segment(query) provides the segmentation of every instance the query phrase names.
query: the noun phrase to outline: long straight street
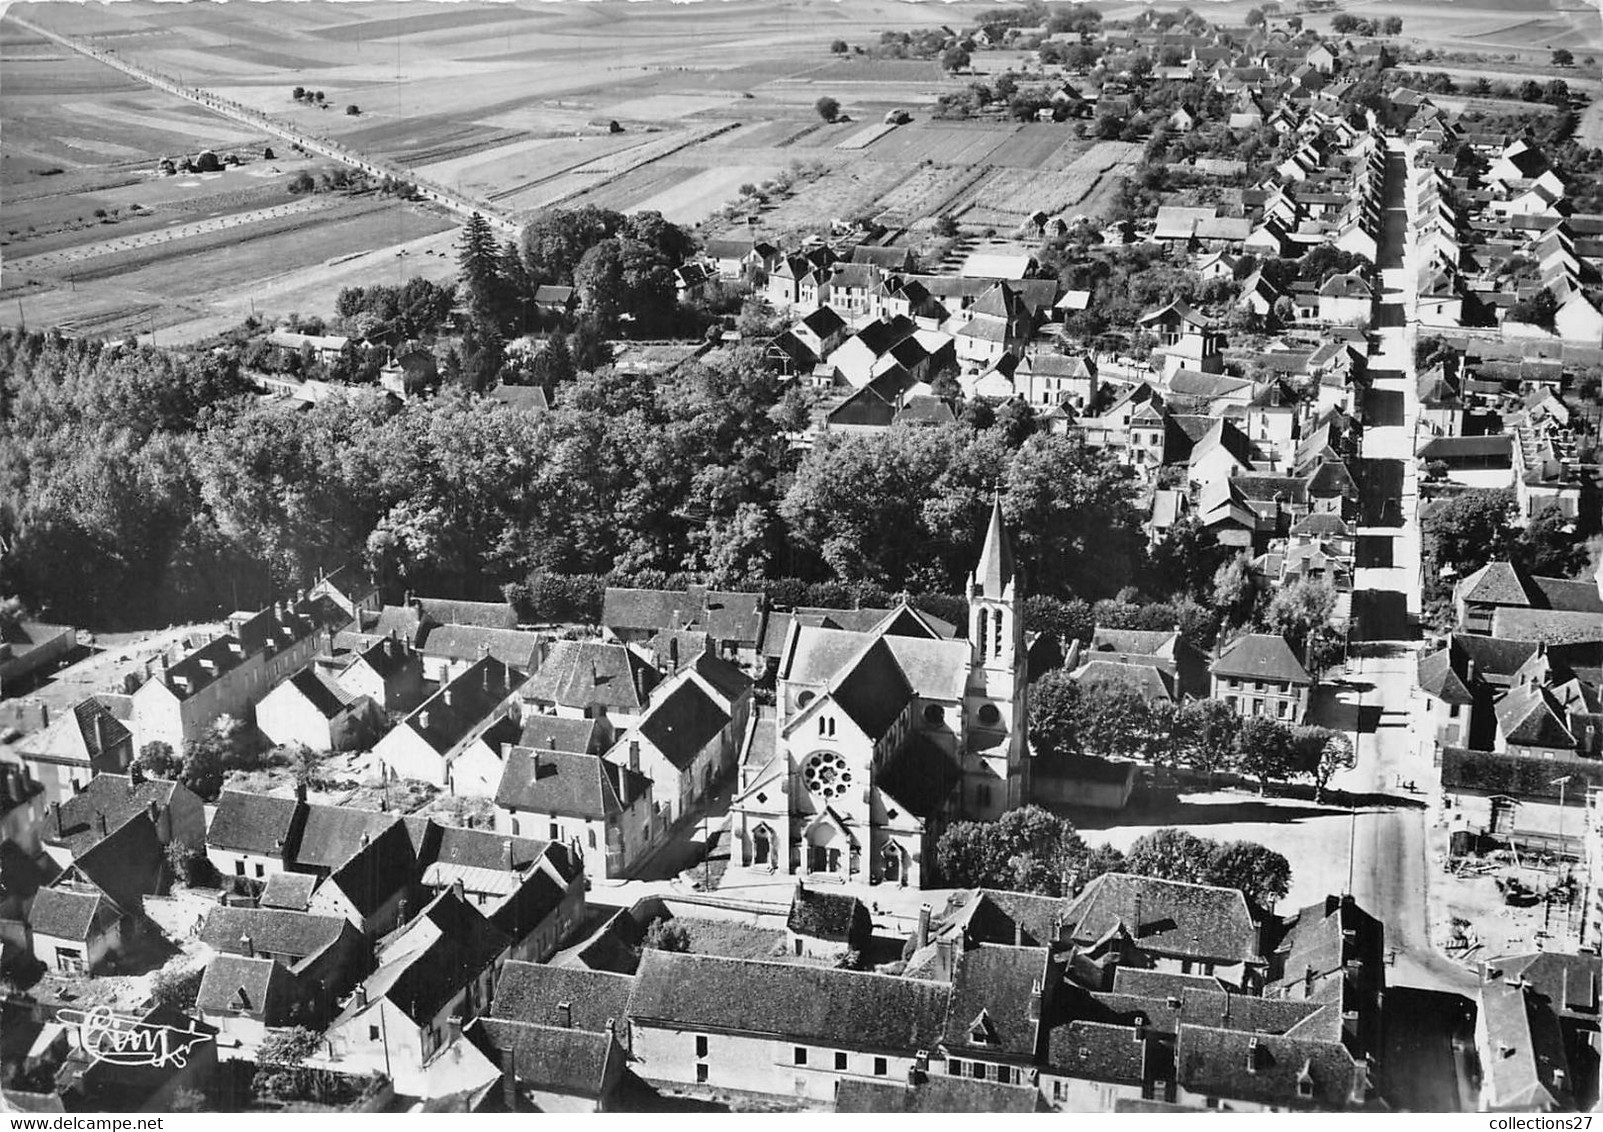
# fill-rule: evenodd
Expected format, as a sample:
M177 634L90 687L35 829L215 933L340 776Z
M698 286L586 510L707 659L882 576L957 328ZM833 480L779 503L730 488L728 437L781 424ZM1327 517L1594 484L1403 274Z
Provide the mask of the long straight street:
M1365 426L1361 454L1363 500L1355 578L1353 649L1346 684L1326 707L1328 723L1353 729L1355 767L1337 776L1332 786L1362 797L1394 796L1397 803L1357 806L1350 829L1351 890L1361 905L1387 923L1388 946L1396 956L1390 979L1397 984L1463 991L1475 986L1473 973L1431 948L1427 908L1429 878L1426 827L1430 812L1421 796L1400 785L1429 779L1428 755L1417 748L1408 725L1416 668L1415 626L1421 610L1420 538L1414 446L1419 410L1413 360L1412 294L1407 160L1400 141L1394 141L1388 156L1378 265L1381 287L1372 328L1368 369L1371 385L1364 407Z

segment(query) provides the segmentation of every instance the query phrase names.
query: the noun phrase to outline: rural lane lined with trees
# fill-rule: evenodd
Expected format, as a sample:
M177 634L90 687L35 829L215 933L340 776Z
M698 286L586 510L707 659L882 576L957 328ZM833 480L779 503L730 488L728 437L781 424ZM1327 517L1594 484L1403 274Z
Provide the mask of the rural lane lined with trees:
M379 178L387 177L414 185L419 196L467 217L480 212L496 229L515 237L521 226L489 202L474 199L419 177L414 171L398 164L358 153L341 144L304 133L269 116L199 88L186 87L169 78L120 59L112 52L85 45L30 21L12 11L7 14L22 27L78 53L102 63L148 85L187 100L234 121Z

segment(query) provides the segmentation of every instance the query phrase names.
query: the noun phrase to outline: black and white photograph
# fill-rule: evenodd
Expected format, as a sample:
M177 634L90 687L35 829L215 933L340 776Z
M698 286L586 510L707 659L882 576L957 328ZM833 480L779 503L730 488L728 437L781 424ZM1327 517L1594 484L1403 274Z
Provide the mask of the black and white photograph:
M1088 1114L1098 1125L1185 1113L1464 1114L1463 1127L1586 1129L1599 1106L1603 1003L1603 6L1584 0L14 0L0 11L0 1111L18 1129L201 1132L222 1116L576 1114Z

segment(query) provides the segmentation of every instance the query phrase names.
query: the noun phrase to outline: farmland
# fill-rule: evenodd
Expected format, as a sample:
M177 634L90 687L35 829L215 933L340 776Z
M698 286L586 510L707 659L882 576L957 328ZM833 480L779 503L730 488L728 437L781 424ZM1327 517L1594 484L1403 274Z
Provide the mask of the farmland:
M656 210L690 226L712 223L745 184L759 184L800 161L815 167L805 182L757 210L761 229L775 236L851 215L877 215L899 232L944 209L978 224L1012 225L1035 208L1076 207L1105 171L1090 156L1107 154L1061 123L986 124L931 121L935 98L963 84L931 62L830 54L830 41L873 42L883 30L927 26L928 13L886 0L841 5L814 0L732 0L716 5L405 3L182 6L137 1L113 6L20 5L24 18L268 115L284 126L399 165L519 218L554 205ZM1 21L0 182L7 194L0 318L187 338L248 314L325 313L356 264L381 265L386 282L410 273L448 274L454 216L375 195L292 197L291 178L329 168L241 125L143 84L6 20ZM241 158L222 173L159 175L157 161L210 149ZM813 109L823 94L839 98L848 119L826 124ZM914 121L897 127L880 124L888 109L907 109ZM294 86L325 97L293 99ZM966 20L962 4L942 18Z

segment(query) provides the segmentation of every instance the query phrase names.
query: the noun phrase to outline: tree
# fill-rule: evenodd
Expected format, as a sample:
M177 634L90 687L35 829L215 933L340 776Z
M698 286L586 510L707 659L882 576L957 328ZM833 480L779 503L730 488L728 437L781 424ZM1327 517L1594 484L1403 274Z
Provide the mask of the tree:
M221 792L225 776L225 768L221 742L211 737L187 743L182 769L178 776L178 781L205 801L214 801Z
M1242 771L1257 778L1260 785L1260 793L1266 793L1270 781L1282 781L1292 776L1297 769L1293 748L1293 736L1290 727L1280 721L1262 716L1252 716L1243 720L1236 737L1237 764Z
M318 104L326 103L326 97L324 91L318 90L313 97Z
M1352 767L1354 760L1354 751L1352 742L1343 731L1329 730L1319 750L1318 759L1313 775L1315 784L1315 801L1321 801L1330 780L1337 771Z
M1582 528L1555 505L1548 505L1534 515L1518 537L1512 551L1512 559L1532 575L1547 577L1569 577L1577 575L1586 567L1589 558Z
M1206 883L1240 890L1255 913L1259 915L1271 913L1275 905L1289 893L1292 868L1285 856L1260 844L1247 841L1236 841L1218 845L1208 865Z
M1515 303L1509 310L1509 317L1519 321L1551 329L1558 309L1558 304L1555 295L1545 286L1529 298Z
M188 886L195 887L213 883L217 878L217 872L203 850L175 839L167 845L166 854L168 865L174 876Z
M1391 16L1383 19L1379 22L1378 29L1381 35L1394 36L1401 34L1403 27L1403 22L1401 18L1396 16Z
M155 1004L185 1014L193 1014L205 971L204 966L187 969L164 968L151 979L150 990Z
M1353 34L1358 30L1361 22L1359 18L1347 13L1339 13L1332 18L1332 31L1339 35Z
M316 182L312 175L306 170L301 170L292 177L287 187L289 191L293 196L315 191Z
M1092 854L1071 824L1037 806L1031 805L1006 812L997 822L954 822L945 829L936 848L937 867L944 882L953 886L1006 888L1050 896L1069 895L1071 886L1091 862ZM1106 864L1105 856L1098 861L1098 868Z
M1230 767L1235 760L1235 739L1240 726L1240 718L1224 701L1206 698L1186 702L1176 711L1172 732L1173 757L1178 762L1195 770L1213 775Z
M1215 843L1181 829L1163 828L1137 838L1125 854L1127 871L1138 875L1197 884L1207 883L1215 851Z
M1553 51L1552 56L1552 64L1556 66L1568 67L1574 64L1574 55L1567 49L1561 48Z
M348 116L358 116L361 112L359 106L356 104L348 104L345 111Z
M1264 620L1267 629L1284 637L1305 664L1319 674L1339 659L1340 641L1331 623L1335 611L1336 592L1329 582L1305 578L1275 592L1265 611Z
M839 101L833 97L825 95L815 102L815 109L819 116L827 122L835 122L839 116L841 107Z
M1065 669L1055 669L1048 672L1030 689L1030 739L1037 752L1044 757L1079 753L1078 725L1080 710L1080 688Z
M301 101L305 99L307 95L306 87L301 86L297 86L293 88L292 95L293 99L297 101Z
M941 66L950 74L968 68L971 62L971 57L968 51L959 45L955 45L945 50L941 57Z
M995 100L1005 102L1010 101L1018 89L1017 76L1011 71L1005 71L993 80L990 88Z
M1250 564L1245 555L1237 555L1217 568L1213 578L1212 605L1219 611L1224 626L1243 625L1250 622L1259 597L1259 593L1251 575Z
M835 39L830 46L830 51L835 54L846 54L849 50L849 45L842 39Z
M642 942L644 948L668 952L687 953L692 949L689 931L681 924L669 918L660 918L651 922L647 929Z
M1262 26L1266 21L1265 11L1259 7L1255 7L1248 10L1244 19L1245 26L1250 28Z
M1459 493L1433 506L1422 514L1421 525L1424 539L1437 569L1450 565L1459 576L1472 572L1490 561L1509 557L1517 535L1515 523L1516 505L1512 492L1507 490L1482 490Z
M933 231L936 236L945 239L949 239L957 236L959 229L956 219L949 214L941 214L934 219L933 226Z
M141 748L134 762L147 777L170 780L178 779L183 767L183 761L175 753L169 744L160 740L147 743Z

